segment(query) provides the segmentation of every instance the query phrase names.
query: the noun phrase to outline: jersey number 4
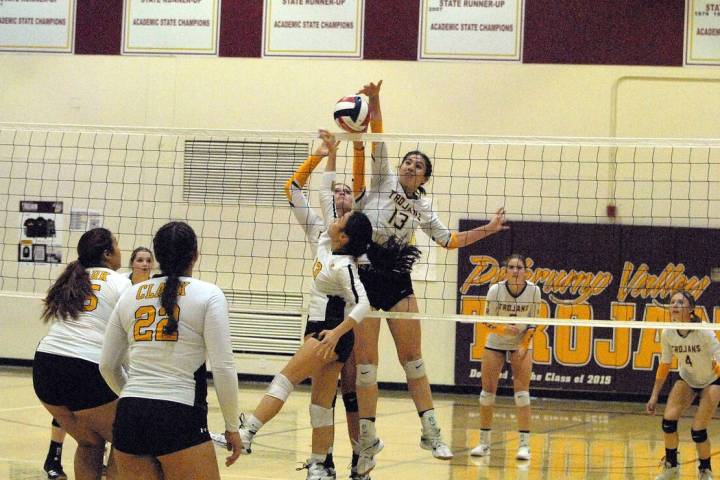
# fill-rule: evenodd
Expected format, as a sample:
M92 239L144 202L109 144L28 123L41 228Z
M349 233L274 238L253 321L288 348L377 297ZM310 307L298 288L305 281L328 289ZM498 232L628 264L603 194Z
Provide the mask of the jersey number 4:
M694 366L693 365L689 355L686 355L685 358L685 364L689 366L690 367Z
M158 311L155 306L150 305L138 308L135 313L135 323L133 329L133 336L135 341L171 341L176 342L178 339L178 331L168 335L163 331L169 321L164 307L160 307ZM174 309L175 317L179 322L180 310L177 304ZM160 317L156 324L155 323L157 317Z

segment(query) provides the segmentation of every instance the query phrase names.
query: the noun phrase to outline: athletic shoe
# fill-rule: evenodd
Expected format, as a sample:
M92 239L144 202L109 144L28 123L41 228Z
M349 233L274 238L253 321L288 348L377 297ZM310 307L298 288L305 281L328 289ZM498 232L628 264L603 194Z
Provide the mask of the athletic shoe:
M309 460L296 470L308 469L306 480L336 480L336 476L334 472L330 472L328 468L321 462L312 462Z
M351 467L351 474L350 472L349 480L371 480L370 476L366 474L367 475L360 475L357 471L356 467Z
M448 446L444 443L440 434L439 428L435 433L428 435L422 435L420 441L420 448L427 450L432 450L433 456L438 459L447 460L451 459L454 455Z
M698 472L698 480L711 480L713 479L712 472L710 469L700 469Z
M663 469L661 473L657 476L655 480L674 480L680 478L680 471L679 466L672 466L667 462L663 461Z
M357 467L357 473L361 475L368 475L371 470L375 467L376 463L374 456L378 454L384 447L384 444L380 438L376 438L374 442L369 446L361 449L359 456Z
M209 432L212 441L215 445L220 447L224 449L227 449L227 445L228 445L225 435L222 433Z
M64 471L61 464L57 463L58 464L48 464L44 465L44 469L46 473L49 480L67 480L67 476Z
M489 445L484 444L480 443L482 444L479 444L470 451L470 455L472 456L479 457L484 457L489 456L491 452L490 447Z
M518 460L526 461L530 459L531 455L530 450L528 446L520 446L517 451L516 458Z

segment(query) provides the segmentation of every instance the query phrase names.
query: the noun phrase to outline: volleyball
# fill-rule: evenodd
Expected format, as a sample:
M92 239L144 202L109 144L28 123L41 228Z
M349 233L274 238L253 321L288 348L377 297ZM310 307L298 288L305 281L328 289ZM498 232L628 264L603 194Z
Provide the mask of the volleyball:
M354 133L366 131L370 119L369 110L369 106L366 100L361 95L353 95L340 98L335 106L334 113L334 118L339 127L347 132Z

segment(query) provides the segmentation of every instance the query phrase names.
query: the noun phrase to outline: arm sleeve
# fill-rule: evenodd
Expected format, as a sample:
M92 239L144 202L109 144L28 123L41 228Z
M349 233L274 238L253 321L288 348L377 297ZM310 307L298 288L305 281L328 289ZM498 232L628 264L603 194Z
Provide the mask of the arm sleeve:
M372 162L370 188L374 190L380 190L380 187L387 178L392 175L389 163L386 144L383 142L373 142L372 147Z
M226 431L234 432L238 431L239 425L238 389L237 374L234 361L230 336L228 307L227 300L222 292L218 289L209 299L206 311L204 325L204 339L213 374L213 380L221 410L224 418Z
M447 248L455 248L453 239L454 238L453 232L444 225L437 215L428 204L426 204L427 220L420 224L421 229L435 242L440 246Z
M290 192L291 200L290 202L291 210L301 228L302 227L308 241L312 242L316 242L320 232L324 225L323 221L308 204L307 199L299 186L293 183L290 187Z
M128 348L127 332L123 329L121 324L117 304L107 326L103 343L99 368L101 374L104 379L113 392L119 395L127 381L127 377L122 367Z
M319 195L324 224L326 226L334 222L337 217L337 212L334 199L335 199L333 189L336 178L336 172L324 172L322 179L322 186Z
M361 201L365 194L365 148L357 149L353 147L353 164L352 168L353 178L352 183L353 197L357 203Z
M346 294L346 298L352 299L355 304L349 315L355 322L360 323L370 310L370 304L364 286L360 280L357 268L354 264L348 264L346 268L342 270L342 277L341 281L343 282Z

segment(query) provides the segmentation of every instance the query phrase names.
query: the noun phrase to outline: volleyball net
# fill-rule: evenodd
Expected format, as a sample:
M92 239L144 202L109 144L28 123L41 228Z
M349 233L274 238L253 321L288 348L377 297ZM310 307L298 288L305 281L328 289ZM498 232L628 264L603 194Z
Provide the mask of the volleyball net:
M353 158L352 138L366 142L366 181L370 183L370 141L385 141L393 169L408 150L423 150L433 161L433 175L426 187L434 211L451 230L467 230L486 223L499 207L505 207L510 229L464 248L446 251L419 229L414 240L424 254L412 274L423 320L459 323L458 334L475 346L483 335L474 323L484 312L488 286L504 278L503 259L513 252L527 256L528 278L542 288L541 320L497 317L488 321L560 325L535 342L536 356L545 341L549 350L563 343L566 356L558 363L582 364L585 360L580 344L603 349L609 368L620 368L631 360L625 356L658 355L656 323L669 320L667 305L672 290L685 289L697 299L696 313L709 323L698 328L713 328L720 317L719 267L720 223L720 140L483 137L371 134L353 137L338 133L338 181L350 184ZM291 354L300 338L304 301L312 281L312 252L301 226L296 223L283 190L284 183L320 142L315 133L184 130L0 124L0 210L3 257L0 288L4 294L36 296L46 291L68 261L76 259L75 247L82 232L97 225L108 228L117 236L126 266L133 248L152 245L153 232L170 220L188 221L199 237L200 256L194 274L223 288L237 319L234 334L246 338L241 350ZM320 163L304 188L311 207L320 209L318 194L325 165ZM642 345L652 336L654 347L643 354Z

